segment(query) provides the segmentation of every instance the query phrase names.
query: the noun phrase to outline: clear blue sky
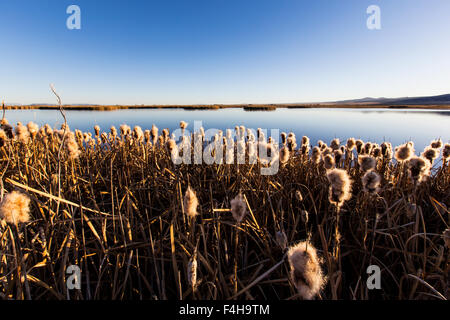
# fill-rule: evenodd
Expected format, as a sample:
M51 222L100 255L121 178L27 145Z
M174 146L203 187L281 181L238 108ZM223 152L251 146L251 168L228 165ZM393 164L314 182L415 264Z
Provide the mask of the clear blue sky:
M139 1L66 0L1 0L0 5L0 98L10 103L55 103L48 84L54 83L65 103L130 104L255 103L324 101L371 96L399 97L450 93L450 1L446 0L160 0ZM381 30L368 30L366 26L366 9L371 3L381 7ZM67 8L72 3L81 7L81 30L66 29Z

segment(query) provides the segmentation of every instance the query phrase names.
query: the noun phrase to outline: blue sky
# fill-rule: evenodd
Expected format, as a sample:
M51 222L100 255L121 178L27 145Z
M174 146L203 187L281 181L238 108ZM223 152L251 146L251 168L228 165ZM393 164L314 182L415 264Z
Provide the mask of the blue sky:
M446 0L218 0L81 1L76 0L3 0L0 4L0 98L10 103L54 103L54 98L49 89L49 83L54 83L65 103L134 104L254 103L310 102L337 100L349 98L415 96L449 93L450 73L450 1ZM67 30L66 25L66 7L76 3L81 9L81 30ZM381 7L381 30L369 30L366 26L366 8L373 3Z

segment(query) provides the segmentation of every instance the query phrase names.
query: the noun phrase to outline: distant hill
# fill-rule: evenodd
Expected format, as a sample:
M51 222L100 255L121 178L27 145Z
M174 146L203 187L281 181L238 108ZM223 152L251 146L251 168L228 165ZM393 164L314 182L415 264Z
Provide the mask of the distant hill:
M368 97L360 99L346 100L332 102L332 104L356 104L354 105L363 104L386 105L386 104L395 105L450 105L450 94L446 94L442 95L433 96L413 97L389 98L380 97L382 98L376 98Z

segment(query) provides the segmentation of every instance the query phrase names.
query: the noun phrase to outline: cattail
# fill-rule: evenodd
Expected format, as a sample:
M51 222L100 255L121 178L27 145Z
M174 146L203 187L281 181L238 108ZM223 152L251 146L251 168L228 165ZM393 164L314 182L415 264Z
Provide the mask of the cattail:
M435 148L433 148L430 146L429 146L425 148L423 154L422 152L421 157L426 158L430 163L432 165L435 159L438 158L439 154L439 149Z
M337 138L336 138L332 140L330 144L330 147L334 150L332 151L337 150L340 148L340 140Z
M196 252L194 252L189 261L187 270L188 278L189 285L195 290L197 286L197 260L196 256L197 256Z
M151 136L150 130L146 129L144 132L144 139L145 143L149 144L148 143L150 142Z
M319 149L323 149L322 148L325 143L321 140L319 140L318 139L317 144L319 148Z
M139 126L134 126L133 132L133 136L138 142L142 142L144 138L144 134L141 127Z
M325 157L327 155L332 155L333 153L333 149L329 147L326 147L326 145L323 146L325 146L321 152L322 153L322 157Z
M131 133L131 129L128 125L124 124L123 123L120 127L120 131L122 136L125 136Z
M314 146L316 147L313 147L312 152L312 156L311 158L312 162L318 164L320 161L321 154L320 149L318 146Z
M334 168L335 166L335 162L333 157L329 154L327 154L323 159L324 166L326 170L330 170Z
M10 125L6 119L3 119L1 126L1 129L4 130L5 133L8 139L13 139L14 137L13 127Z
M341 161L343 156L343 152L339 149L334 151L334 156L335 162L338 166L339 165Z
M295 135L292 133L290 133L287 139L287 145L288 149L290 152L294 152L297 146L296 141Z
M197 212L198 200L196 195L194 191L192 190L190 186L186 190L184 198L183 205L184 212L188 217L193 218L198 214Z
M296 190L295 195L296 199L300 202L304 201L303 200L303 196L300 190Z
M431 145L431 147L435 149L439 149L442 148L443 144L442 140L440 139L432 141L430 145Z
M442 152L442 157L444 161L448 161L450 157L450 144L445 144L444 148Z
M8 138L4 130L2 129L0 129L0 148L4 146L5 145L7 140L8 140Z
M183 133L184 133L185 130L188 124L188 123L184 121L180 121L180 127Z
M376 166L376 159L369 155L362 155L358 157L358 162L360 166L360 169L364 172L374 169Z
M414 182L415 183L419 183L427 179L427 178L430 174L430 170L431 164L427 159L415 156L409 160L408 166L410 179L411 178Z
M164 139L164 142L167 142L169 139L170 133L168 129L166 129L168 128L164 129L163 128L162 133Z
M72 160L77 158L81 152L80 152L78 144L76 141L74 133L69 131L66 136L64 143L70 159Z
M302 139L302 145L308 145L309 147L310 143L310 139L306 136L303 136Z
M395 159L399 162L403 162L408 160L412 158L415 152L412 141L407 143L396 147L395 152Z
M25 223L29 221L30 217L29 212L30 212L29 203L30 205L30 200L28 196L22 193L16 191L12 191L5 196L3 200L0 204L0 218L5 220L7 223L17 225L20 223Z
M372 151L372 155L374 158L378 158L381 157L382 153L381 147L377 146L373 148Z
M364 144L363 150L364 154L369 155L370 155L373 147L373 144L369 142L368 142Z
M381 147L381 152L383 157L387 159L391 159L393 155L392 148L392 147L391 143L387 142L383 142L380 147Z
M30 122L27 124L27 128L30 135L33 140L35 139L37 134L39 130L39 126L35 123L34 122Z
M282 132L281 135L281 140L283 145L287 144L286 143L287 136L285 132Z
M362 150L364 143L362 140L358 139L358 141L357 139L355 143L357 152L359 154L363 153L362 152Z
M450 249L450 228L448 228L443 232L443 236L446 247Z
M381 182L381 178L379 174L376 172L371 170L365 173L362 179L363 190L366 192L373 193L378 193L379 189L379 186Z
M342 206L343 203L351 198L351 188L352 182L349 177L346 171L342 169L334 169L328 171L327 176L330 183L329 196L329 201L338 207Z
M103 144L104 142L104 144L108 142L108 136L106 132L103 132L101 135L101 140Z
M284 164L288 162L290 154L288 149L285 147L283 147L280 151L280 156L279 158L281 163Z
M100 127L97 125L94 126L95 135L97 138L100 134Z
M117 131L115 127L116 126L111 126L110 131L111 135L113 138L114 139L115 139L117 135Z
M240 193L232 200L231 201L231 211L234 219L239 223L242 221L246 214L247 208L247 207L242 194Z
M156 144L158 137L158 128L153 124L150 132L152 140L153 145L157 145Z
M347 141L346 146L348 151L352 151L356 146L356 140L353 138L349 138Z
M16 128L15 127L15 132L18 137L19 141L23 143L27 143L30 136L27 127L21 124L23 123L19 122L18 121Z
M321 267L321 261L318 257L315 247L310 242L303 241L290 248L288 252L288 259L290 267L290 275L291 279L299 293L302 299L310 300L317 296L326 282L326 279L323 274Z

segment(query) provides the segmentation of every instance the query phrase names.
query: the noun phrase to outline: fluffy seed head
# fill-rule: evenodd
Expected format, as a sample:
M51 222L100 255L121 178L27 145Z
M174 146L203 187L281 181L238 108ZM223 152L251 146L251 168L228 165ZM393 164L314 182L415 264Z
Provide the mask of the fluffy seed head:
M445 144L442 154L443 159L446 161L448 161L450 157L450 144Z
M39 126L35 123L30 121L27 125L27 127L28 131L32 138L32 139L36 139L35 138L39 130Z
M328 154L324 156L323 161L323 162L325 169L330 170L333 168L334 168L335 164L334 158L329 154Z
M421 155L422 157L427 159L430 163L431 164L433 164L434 160L439 157L439 149L435 148L433 148L430 146L429 146L425 148L423 153Z
M374 169L376 166L376 159L369 155L360 155L358 158L358 162L360 166L360 169L364 172Z
M353 138L349 138L347 141L346 148L347 146L347 150L352 151L356 146L356 140Z
M16 128L15 127L15 132L18 137L18 139L20 142L27 143L29 139L30 135L26 126L22 125L22 123L18 122Z
M198 214L197 212L198 200L196 195L194 191L192 190L190 186L186 190L184 198L183 205L184 212L188 217L193 218Z
M361 154L364 143L362 140L358 139L355 143L357 152L359 154Z
M100 134L100 127L97 125L94 126L95 136L97 136L97 138Z
M329 196L329 201L338 207L342 206L343 203L351 198L351 188L352 182L349 177L346 171L342 169L334 169L328 171L327 176L330 183Z
M330 147L334 150L336 150L340 148L340 140L337 138L336 138L332 140L330 144Z
M363 189L365 192L374 193L378 193L381 180L381 179L380 175L376 172L371 170L365 173L362 179Z
M442 148L443 144L442 140L440 139L432 141L430 145L431 145L431 147L435 149L439 149Z
M431 164L427 159L420 157L415 156L410 159L408 164L409 174L410 178L416 183L418 182L419 183L427 179L430 174L430 170Z
M313 163L314 163L318 164L320 161L321 154L320 150L318 146L314 146L316 147L313 147L312 152L312 156L311 158Z
M408 142L408 143L396 147L395 152L395 159L399 162L407 161L413 157L415 150L412 142Z
M312 300L320 291L326 282L326 279L323 274L321 267L321 259L318 258L317 252L313 245L309 242L303 241L290 248L288 252L288 259L290 267L290 277L301 297L306 300Z
M24 194L16 191L12 191L5 196L3 200L0 204L0 218L5 220L7 223L17 225L20 223L28 222L30 218L29 214L30 208L29 209L30 199Z

